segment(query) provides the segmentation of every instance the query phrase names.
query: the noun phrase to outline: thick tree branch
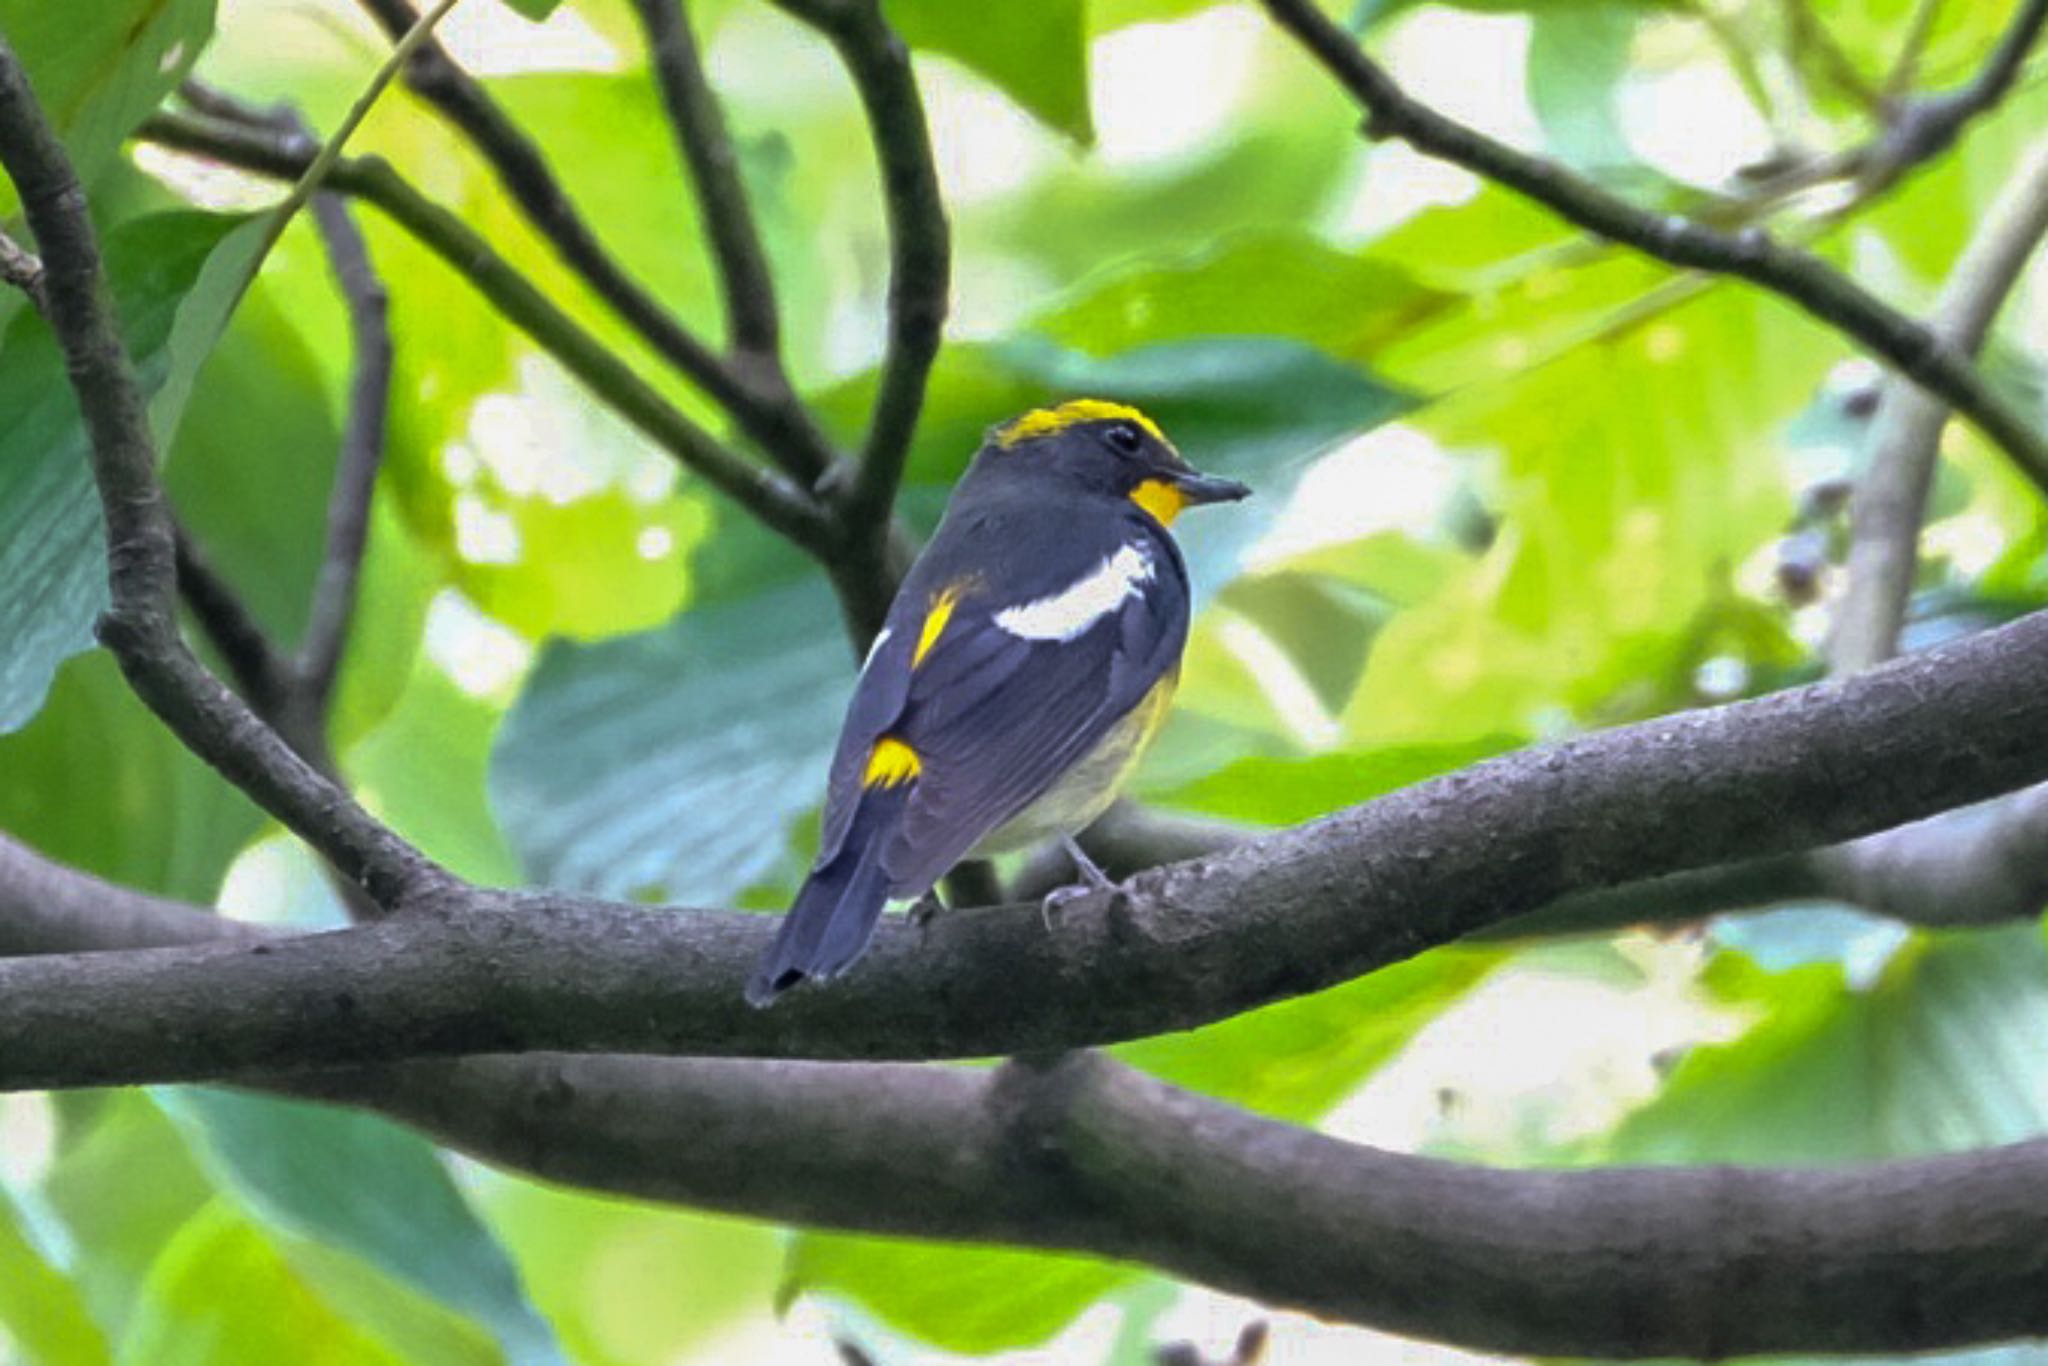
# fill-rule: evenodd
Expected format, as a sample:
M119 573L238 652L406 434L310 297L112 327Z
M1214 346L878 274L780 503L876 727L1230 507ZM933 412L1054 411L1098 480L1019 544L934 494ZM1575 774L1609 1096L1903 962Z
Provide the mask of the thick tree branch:
M835 48L854 82L868 117L881 174L890 232L889 331L875 403L859 467L846 481L840 505L847 530L865 562L883 568L889 545L891 508L922 407L928 377L940 345L950 297L950 233L939 186L928 125L907 46L885 20L878 0L774 0L780 7L819 30Z
M541 1055L472 1059L271 1079L276 1090L380 1110L486 1161L584 1188L839 1229L1044 1247L1140 1261L1271 1303L1476 1348L1521 1354L1708 1357L1768 1351L1905 1351L1991 1340L2048 1329L2048 1141L1935 1159L1819 1171L1723 1168L1508 1172L1385 1152L1321 1137L1176 1090L1101 1057L1078 1054L1048 1068L1016 1064L994 1071L896 1065ZM0 837L0 952L35 953L259 935L251 928L64 870Z
M1885 383L1870 438L1866 468L1852 495L1853 530L1848 562L1848 590L1837 610L1829 650L1831 670L1838 673L1866 667L1893 654L1915 581L1918 542L1948 409L1928 393L1894 377ZM2048 139L2039 143L2003 190L1954 268L1929 316L1929 328L1960 355L1975 355L2048 226Z
M612 351L560 309L461 218L423 196L380 157L341 159L326 178L326 187L370 201L470 282L496 309L595 394L686 467L796 544L822 556L831 543L824 515L806 493L773 472L737 457L671 404ZM160 114L144 123L139 135L153 142L265 176L291 180L310 160L311 147L249 128L186 116Z
M1689 218L1640 210L1554 162L1507 146L1414 100L1311 0L1262 0L1270 14L1367 110L1366 136L1403 139L1422 153L1453 163L1539 202L1575 225L1671 264L1745 279L1783 297L1851 338L1982 428L2044 492L2048 494L2048 439L2029 416L1999 396L1967 359L1918 322L1883 302L1815 256L1776 244L1759 228L1726 232ZM2029 0L2021 20L2029 20L2048 0ZM2029 43L2039 24L2016 26Z
M81 190L11 48L0 38L0 160L15 183L44 258L50 322L64 353L91 440L93 469L105 515L112 603L99 631L136 691L188 745L388 906L442 888L448 877L297 756L194 658L178 634L174 604L176 580L174 534L156 473L155 453L146 412L105 294L98 250Z
M1048 931L1035 904L951 914L924 932L889 924L859 972L827 989L797 993L770 1012L746 1009L737 989L773 928L763 917L703 911L669 915L561 896L456 890L437 917L407 917L253 950L208 948L0 964L0 1087L213 1079L262 1071L464 1053L540 1050L888 1058L984 1056L1096 1044L1188 1027L1349 979L1581 891L1840 841L2048 780L2048 612L1853 676L1730 706L1681 714L1504 757L1203 859L1137 877L1126 900L1078 902Z
M828 469L836 453L779 374L756 366L737 371L686 329L609 255L559 182L539 147L436 42L420 48L405 72L406 85L459 129L490 165L502 187L565 264L673 367L698 385L733 416L743 431L792 476L809 483ZM411 0L361 0L364 7L394 40L410 28L418 14Z

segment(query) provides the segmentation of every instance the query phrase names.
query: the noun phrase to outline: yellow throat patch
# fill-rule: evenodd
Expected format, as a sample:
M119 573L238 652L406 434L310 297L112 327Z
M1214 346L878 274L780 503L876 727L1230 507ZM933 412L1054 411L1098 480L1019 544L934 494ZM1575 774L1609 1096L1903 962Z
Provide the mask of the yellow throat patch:
M1187 504L1186 496L1179 487L1165 480L1147 479L1140 483L1129 495L1131 499L1165 526L1171 526L1178 514Z
M1136 408L1113 402L1095 399L1075 399L1050 408L1040 408L1029 411L998 428L994 439L999 448L1008 450L1028 441L1056 434L1080 423L1120 419L1134 423L1163 444L1170 445L1158 425Z

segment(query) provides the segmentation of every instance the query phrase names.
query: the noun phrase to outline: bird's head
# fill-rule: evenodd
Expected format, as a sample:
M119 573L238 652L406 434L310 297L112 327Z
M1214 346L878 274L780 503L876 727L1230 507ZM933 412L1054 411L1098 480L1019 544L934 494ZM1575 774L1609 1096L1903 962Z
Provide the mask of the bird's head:
M969 477L974 480L1033 490L1134 503L1166 526L1188 506L1244 499L1251 489L1237 481L1203 474L1189 466L1155 423L1136 408L1095 399L1076 399L1051 407L1035 409L991 429Z

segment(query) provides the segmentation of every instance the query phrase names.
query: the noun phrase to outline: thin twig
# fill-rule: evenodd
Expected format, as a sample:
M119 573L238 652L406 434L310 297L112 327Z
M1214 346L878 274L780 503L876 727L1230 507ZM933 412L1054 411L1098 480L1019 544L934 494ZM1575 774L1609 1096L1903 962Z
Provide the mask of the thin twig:
M2048 21L2048 0L2024 0L1976 76L1960 88L1906 102L1888 123L1885 133L1866 149L1856 171L1867 186L1883 187L1896 181L1905 170L1949 148L1971 121L2001 104L2017 82L2028 55Z
M21 290L38 312L47 312L47 301L44 289L44 273L41 261L4 232L0 230L0 282Z
M435 41L422 45L405 71L406 85L456 126L490 165L501 186L559 258L663 358L730 413L743 431L792 477L809 485L832 466L837 453L784 381L754 365L734 369L687 329L617 262L598 239L560 183L537 144L493 101L487 91ZM393 39L409 29L418 14L410 0L359 0Z
M185 526L173 521L178 593L207 637L214 644L240 692L259 715L270 716L294 683L290 662L276 650L268 633L235 589L212 564Z
M90 439L91 459L106 524L111 606L100 622L100 635L135 690L189 747L320 851L386 908L430 898L448 887L449 875L360 808L346 792L317 772L194 657L178 633L175 609L177 567L171 519L156 472L156 454L148 416L108 301L98 246L80 185L11 47L0 37L0 162L12 178L44 260L50 323L63 352Z
M329 173L326 185L376 205L477 289L501 313L574 376L674 458L796 544L818 555L832 543L824 515L809 495L785 479L734 454L675 407L617 355L563 311L459 216L427 199L384 160L373 156L341 159ZM143 139L282 180L301 174L309 154L306 147L259 130L188 115L164 113L147 120L137 132Z
M1892 107L1905 97L1918 78L1919 66L1943 0L1919 0L1909 27L1880 91L1880 107Z
M779 357L779 322L775 290L741 176L737 155L717 98L711 89L693 32L679 0L631 0L645 34L650 59L682 155L693 183L719 270L732 349L756 357Z
M1853 493L1853 530L1848 562L1848 589L1836 614L1829 650L1831 672L1852 672L1888 658L1895 650L1915 580L1918 541L1948 410L1937 398L1895 377L1885 383L1870 439L1867 463ZM2038 143L1987 214L1951 274L1929 316L1929 327L1960 355L1975 355L2048 226L2048 139Z
M879 565L886 555L892 506L922 407L930 371L940 345L950 297L950 233L937 176L928 123L906 45L889 25L876 0L774 0L782 8L818 29L835 48L853 79L865 109L881 171L891 239L888 336L874 408L859 467L844 484L840 500L845 527L864 557Z
M2024 414L1997 394L1969 361L1915 320L1886 304L1815 256L1777 244L1758 228L1728 233L1680 215L1660 215L1633 206L1552 161L1513 149L1414 100L1351 37L1327 18L1313 0L1262 0L1268 10L1368 111L1364 132L1371 138L1400 138L1426 154L1453 163L1535 200L1581 227L1671 264L1743 278L1791 301L1815 318L1852 338L1961 412L1984 431L2044 493L2048 493L2048 437ZM1998 87L1993 72L1971 87ZM2029 0L2030 8L2048 11L2048 0Z
M294 671L312 709L326 713L354 616L376 481L384 457L393 363L386 290L371 265L365 240L341 197L324 193L313 200L313 212L351 322L352 368L347 411L328 507L324 553Z
M1882 107L1878 92L1850 60L1810 8L1810 0L1780 0L1787 24L1789 44L1794 54L1808 52L1818 58L1822 75L1845 97L1869 111L1880 112Z

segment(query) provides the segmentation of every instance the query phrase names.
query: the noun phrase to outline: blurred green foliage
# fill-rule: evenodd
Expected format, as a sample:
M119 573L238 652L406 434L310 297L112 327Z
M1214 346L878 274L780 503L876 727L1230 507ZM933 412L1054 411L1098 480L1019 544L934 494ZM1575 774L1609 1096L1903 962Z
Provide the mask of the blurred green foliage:
M1175 717L1137 784L1151 803L1261 825L1291 825L1531 742L1810 677L1826 613L1785 600L1772 578L1775 547L1810 484L1855 468L1867 423L1845 340L1771 298L1581 238L1526 202L1357 139L1355 111L1251 10L1192 0L885 0L926 85L955 239L955 311L911 456L900 511L925 530L987 426L1031 404L1084 391L1140 403L1198 464L1251 480L1257 501L1183 523L1201 604ZM391 442L330 740L365 803L462 875L685 905L781 906L807 859L822 771L858 655L816 570L675 469L392 222L362 212L397 340ZM1064 1256L798 1232L566 1192L473 1167L380 1120L237 1093L72 1094L9 1108L0 1151L0 1362L644 1363L759 1359L777 1304L893 1363L1043 1344L1101 1304L1124 1319L1112 1363L1144 1361L1148 1327L1183 1291L1150 1271ZM179 514L283 647L303 632L352 359L318 238L295 225L229 320L222 283L250 243L251 185L120 145L188 70L329 128L383 54L347 3L236 8L217 34L211 0L0 0L0 18L88 181ZM1648 151L1641 111L1677 99L1694 120L1760 129L1758 155L1856 146L1892 73L1923 91L1966 80L2003 27L2005 5L1941 3L1910 66L1899 65L1918 0L1807 0L1808 32L1775 0L1349 0L1331 7L1399 63L1435 31L1484 47L1485 73L1400 69L1418 84L1513 87L1508 132L1646 205L1770 221L1907 307L1927 302L2048 110L2036 75L1958 146L1878 199L1763 206L1734 162L1707 184ZM2048 1130L2048 1071L2037 1058L2048 970L2037 927L1871 940L1828 918L1748 924L1705 940L1686 987L1741 1028L1676 1060L1636 1110L1568 1156L1609 1160L1824 1161L1950 1150ZM7 296L0 329L0 828L63 860L138 888L309 922L332 900L248 802L164 733L90 641L104 574L81 428L46 328ZM778 283L792 373L826 429L849 443L865 428L887 288L886 225L858 100L822 42L768 5L692 4ZM599 238L664 307L715 337L718 283L625 0L472 0L487 87L547 155ZM1442 950L1320 994L1119 1051L1153 1074L1282 1119L1354 1132L1348 1104L1529 962L1496 946ZM1958 630L2048 602L2048 517L1976 436L1950 434L1918 606L1926 630ZM413 96L393 89L359 134L698 421L730 431L532 232L476 151ZM1999 339L1996 381L2043 391L2038 324ZM1626 952L1548 954L1543 971L1636 983ZM1512 1125L1479 1148L1533 1161L1559 1156Z

